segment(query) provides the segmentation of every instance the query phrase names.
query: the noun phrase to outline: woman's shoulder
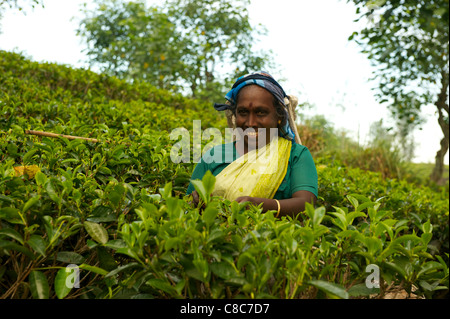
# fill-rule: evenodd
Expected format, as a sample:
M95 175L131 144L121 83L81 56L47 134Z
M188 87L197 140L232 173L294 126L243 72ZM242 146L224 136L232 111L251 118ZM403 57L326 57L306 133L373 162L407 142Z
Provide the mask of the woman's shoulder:
M309 150L307 146L295 143L292 143L292 144L289 162L294 163L301 161L305 161L313 160L312 155Z
M299 144L295 143L292 143L291 150L291 155L295 155L299 156L304 152L308 152L309 154L309 149L304 145Z

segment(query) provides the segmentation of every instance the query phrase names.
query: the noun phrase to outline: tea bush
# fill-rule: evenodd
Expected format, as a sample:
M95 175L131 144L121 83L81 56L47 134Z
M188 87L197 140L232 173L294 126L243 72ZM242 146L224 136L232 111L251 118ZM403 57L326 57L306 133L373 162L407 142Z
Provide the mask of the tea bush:
M323 115L317 115L309 118L302 116L303 123L297 127L302 137L302 141L308 148L314 157L327 157L340 162L347 167L356 167L368 171L377 172L381 173L384 178L391 178L406 179L410 181L414 181L413 177L415 174L408 169L406 151L400 148L395 133L389 133L388 129L382 126L382 122L373 123L370 130L370 138L369 142L363 145L349 137L348 132L344 129L335 129ZM417 184L422 184L429 179L429 175L424 178L415 180Z
M201 119L203 127L225 128L226 120L201 102L175 96L144 83L129 83L85 70L77 70L58 65L32 62L17 54L0 51L0 296L7 298L368 298L381 298L394 287L402 287L410 294L433 299L448 293L448 192L438 192L343 165L325 158L316 158L319 175L319 201L315 208L309 205L305 212L294 218L275 219L272 211L262 215L260 208L223 200L210 196L215 180L210 174L195 185L206 204L202 209L192 206L189 197L184 195L194 163L173 163L169 154L176 141L169 139L169 131L180 126L192 130L192 119ZM26 130L38 130L100 139L98 143L76 139L40 137L26 134ZM366 288L367 267L377 265L381 273L380 288ZM79 283L72 289L66 282L73 282L73 271L80 271Z

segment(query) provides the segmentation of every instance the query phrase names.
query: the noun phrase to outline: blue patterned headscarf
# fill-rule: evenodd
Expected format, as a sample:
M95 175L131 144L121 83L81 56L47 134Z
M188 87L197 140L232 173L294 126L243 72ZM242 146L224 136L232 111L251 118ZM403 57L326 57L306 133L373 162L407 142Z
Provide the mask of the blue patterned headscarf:
M248 85L257 85L267 90L274 95L277 100L286 108L286 105L283 99L287 96L280 84L269 74L265 72L257 72L255 73L247 74L237 79L232 88L226 95L225 97L232 105L224 104L214 104L214 108L219 111L223 111L230 108L236 104L236 99L239 92L242 88ZM279 136L283 137L290 140L295 144L295 135L289 124L289 120L287 120L285 124L279 131ZM289 119L289 114L285 108L286 115L286 119Z

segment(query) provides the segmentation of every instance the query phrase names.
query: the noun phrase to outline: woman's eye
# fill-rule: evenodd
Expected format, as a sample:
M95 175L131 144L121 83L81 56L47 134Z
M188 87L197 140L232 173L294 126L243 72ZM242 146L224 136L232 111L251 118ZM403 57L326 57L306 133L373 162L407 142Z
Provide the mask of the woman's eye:
M262 116L266 115L266 112L264 111L258 111L257 114L258 116Z

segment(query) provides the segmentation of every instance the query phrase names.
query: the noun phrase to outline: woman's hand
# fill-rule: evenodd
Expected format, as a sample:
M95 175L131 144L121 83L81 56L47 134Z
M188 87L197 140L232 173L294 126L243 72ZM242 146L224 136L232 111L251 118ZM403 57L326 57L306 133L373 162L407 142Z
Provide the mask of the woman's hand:
M254 200L254 198L249 196L241 196L236 199L236 202L240 203L244 202L248 202L255 203Z
M257 206L263 201L261 201L262 199L254 197L248 196L241 196L236 199L236 202L241 203L242 203L246 202L251 203L246 205L246 209L250 209L250 204L254 204L252 205Z
M305 210L306 201L314 205L316 200L316 198L314 194L308 191L301 190L294 193L292 197L288 199L280 200L280 216L290 215L294 217ZM237 203L249 202L257 206L263 202L263 212L270 210L278 211L278 206L276 201L272 199L253 197L247 196L243 196L236 199Z
M192 193L193 201L194 205L197 207L199 203L199 195L197 191L195 189Z
M195 189L191 194L192 194L193 201L192 202L196 208L197 207L201 208L200 209L200 214L202 210L205 209L206 205L203 202L201 207L199 207L200 200L200 198L198 193Z

